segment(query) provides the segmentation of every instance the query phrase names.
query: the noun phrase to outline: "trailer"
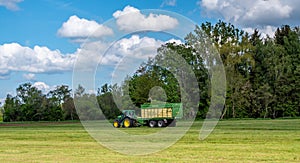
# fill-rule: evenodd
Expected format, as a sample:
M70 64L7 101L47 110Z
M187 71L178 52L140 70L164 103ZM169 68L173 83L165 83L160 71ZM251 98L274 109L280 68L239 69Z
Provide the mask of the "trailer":
M157 127L163 127L170 126L175 127L176 125L176 121L177 119L181 119L183 115L182 104L183 103L168 103L164 104L145 104L141 105L141 112L140 116L136 116L135 110L124 110L122 111L122 115L120 115L114 120L113 125L113 126L117 128L120 127L125 127L125 128L142 126Z

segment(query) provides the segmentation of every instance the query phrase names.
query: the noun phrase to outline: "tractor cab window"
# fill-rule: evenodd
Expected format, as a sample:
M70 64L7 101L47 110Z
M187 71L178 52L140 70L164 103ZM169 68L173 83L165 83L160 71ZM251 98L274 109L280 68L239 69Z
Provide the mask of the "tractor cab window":
M135 115L134 110L125 110L127 111L123 111L123 115L129 117L133 118Z
M130 111L128 116L130 117L134 117L134 112L132 111Z
M124 116L128 116L128 111L123 111Z

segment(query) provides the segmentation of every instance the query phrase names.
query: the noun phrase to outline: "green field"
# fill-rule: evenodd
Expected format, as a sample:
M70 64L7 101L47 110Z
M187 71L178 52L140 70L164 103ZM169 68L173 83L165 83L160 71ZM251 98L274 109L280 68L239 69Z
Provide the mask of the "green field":
M102 146L89 136L89 135L83 128L80 123L40 123L4 123L0 124L0 162L300 162L300 119L283 119L281 120L230 120L220 121L214 131L208 138L203 141L198 141L199 131L202 121L195 122L193 126L183 138L174 145L167 149L154 154L142 156L128 156L109 150ZM159 129L144 127L138 128L122 129L130 132L147 133L152 132Z

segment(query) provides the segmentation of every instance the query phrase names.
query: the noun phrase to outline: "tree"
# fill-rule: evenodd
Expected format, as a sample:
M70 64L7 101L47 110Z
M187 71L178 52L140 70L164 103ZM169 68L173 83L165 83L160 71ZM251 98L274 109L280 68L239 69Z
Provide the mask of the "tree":
M24 116L21 117L25 118L22 120L32 121L36 121L41 119L41 115L39 110L41 109L41 104L44 98L44 95L43 95L41 90L39 90L35 87L30 84L32 83L24 83L26 84L21 84L17 89L17 97L21 104L21 111Z
M251 83L247 83L249 77L255 63L253 59L251 54L252 46L249 40L249 35L243 31L236 28L231 24L220 21L213 25L208 22L202 24L201 27L196 27L195 31L187 36L187 43L192 46L197 48L199 54L203 57L209 72L211 72L209 67L214 67L218 53L224 66L226 74L227 88L227 98L225 107L223 113L222 117L227 116L231 117L235 117L240 111L245 110L243 112L248 109L245 105L240 105L238 101L242 100L247 103L250 103L251 97L244 97L241 93L242 88L245 87L249 88L251 91ZM244 93L246 96L251 93ZM213 49L215 46L217 52ZM224 92L219 95L224 95Z
M73 103L73 99L71 96L71 89L66 85L60 85L62 86L57 86L55 89L50 91L47 95L48 98L52 104L52 106L54 110L54 112L64 119L72 120L77 119L78 119L78 117L76 113L75 107ZM59 117L58 115L57 117Z
M77 113L78 116L80 120L97 120L104 119L104 116L97 103L95 103L97 99L95 94L89 94L85 93L85 89L80 85L78 85L78 87L75 91L75 93L74 102Z
M74 95L76 96L74 97L82 97L85 93L85 89L80 85L78 85L78 87L75 91Z
M72 90L66 85L60 85L62 86L58 86L53 90L52 90L47 94L49 99L50 98L51 98L57 101L59 104L60 105L66 101L67 99L71 97L71 92Z
M106 84L104 84L101 88L103 89L102 94L97 96L97 99L99 106L101 109L103 113L107 120L108 119L115 119L118 115L122 114L121 113L118 108L115 102L113 97L112 90L116 90L117 85L116 84L113 86Z
M5 103L3 107L4 110L3 119L4 122L9 122L16 121L20 120L19 116L21 115L20 106L20 104L18 100L14 97L12 97L9 93L6 98Z
M79 118L76 111L73 98L71 97L70 97L66 99L62 105L63 110L64 114L64 119L67 120L78 120Z
M135 105L139 107L141 104L152 101L174 102L183 102L185 110L184 115L189 116L191 112L195 113L195 110L200 108L192 108L192 105L185 101L188 99L192 99L198 95L195 95L201 93L201 98L193 100L197 102L196 106L201 106L202 111L208 104L207 98L208 96L208 74L203 62L204 62L201 56L196 54L195 50L191 47L187 45L177 45L174 43L168 43L159 47L157 56L149 59L146 63L143 63L133 76L128 78L123 85L125 92L128 88L130 98L126 100L132 100ZM195 81L191 81L191 76L195 75ZM197 87L202 91L200 92L194 92Z

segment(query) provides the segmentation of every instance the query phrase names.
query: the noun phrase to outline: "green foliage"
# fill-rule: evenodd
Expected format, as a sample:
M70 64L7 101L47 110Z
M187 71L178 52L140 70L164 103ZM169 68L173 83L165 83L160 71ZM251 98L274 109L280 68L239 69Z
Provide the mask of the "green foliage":
M105 84L99 88L97 95L85 93L85 89L80 84L74 92L74 97L71 96L71 90L65 85L59 86L45 95L29 83L21 84L16 90L16 96L7 95L3 108L3 122L20 121L75 120L79 118L86 119L101 119L105 118L114 119L121 112L118 110L130 109L139 110L140 105L150 101L158 101L175 103L179 102L183 103L185 118L194 115L197 109L197 118L205 118L207 114L211 117L232 118L269 118L292 117L300 116L300 27L293 28L287 25L282 26L276 30L274 38L261 38L260 32L256 30L250 35L230 24L220 21L213 25L208 22L202 24L186 36L184 44L178 45L174 43L168 43L157 49L157 56L149 59L146 63L141 64L140 68L131 76L127 76L121 86ZM225 74L219 70L213 77L211 72L217 68L217 63L224 63ZM192 98L196 98L198 108L193 108L186 100ZM226 90L222 90L223 85L218 85L216 81L223 79L226 74ZM210 106L213 102L222 103L225 96L226 91L226 97L225 106ZM215 110L208 113L209 107L222 109L222 115L217 114L220 110ZM193 74L197 80L194 81L188 80ZM222 60L215 60L219 54ZM199 88L199 92L192 88ZM76 101L76 110L73 102ZM185 67L184 63L190 65Z
M128 83L130 99L138 108L140 105L149 101L159 101L175 103L182 102L184 106L184 112L185 118L195 114L193 110L199 108L191 108L188 102L185 102L186 99L196 97L199 92L195 92L194 88L200 87L201 92L200 99L196 99L196 101L200 101L198 105L205 106L198 109L202 110L208 106L207 103L207 82L208 78L207 69L204 67L203 60L199 55L195 55L195 50L187 45L177 45L174 43L167 43L166 45L162 45L158 50L158 55L154 58L150 58L147 63L142 64L133 76L127 79L126 83ZM195 81L190 80L192 75L195 75ZM188 69L186 65L189 65L192 69Z
M173 43L169 43L161 46L158 50L158 54L155 58L151 58L145 63L143 63L133 76L127 78L123 84L119 89L119 101L123 104L120 109L131 109L137 107L146 102L153 100L172 102L182 102L185 108L189 108L184 101L188 96L190 97L194 95L193 89L183 93L181 87L187 82L178 80L180 75L185 74L194 73L196 77L200 92L199 104L197 118L213 117L230 118L265 118L294 117L300 115L300 105L299 101L300 93L300 31L298 27L293 29L286 25L276 30L274 38L261 38L260 32L256 30L250 35L230 24L220 21L213 25L207 22L198 27L185 38L187 44L181 45L177 45ZM220 72L212 78L211 72L215 62L219 62L214 59L219 53L225 69L227 85L226 88L226 100L224 108L220 106L210 106L212 100L222 103L223 97L222 86L216 84L212 79L220 80L223 74ZM184 66L176 62L178 56L182 57L192 68L193 73L183 69ZM217 109L212 112L207 112L209 107L218 108L223 109L222 115L216 114ZM104 85L101 89L103 93L108 92L108 85ZM217 50L210 49L209 43L213 44ZM188 116L192 111L187 109L184 114ZM158 96L151 94L155 87ZM211 93L219 94L212 99ZM127 93L129 96L122 96ZM132 106L131 101L136 105Z
M0 108L0 122L3 122L3 118L4 110L1 106Z
M46 95L43 94L41 90L39 90L31 85L31 83L26 83L20 85L16 90L16 96L7 95L4 106L3 107L4 111L3 116L3 122L24 121L56 121L73 119L78 119L75 112L69 112L69 110L74 110L76 109L69 104L71 100L72 102L71 92L68 88L68 86L59 86L55 89L51 91Z
M106 119L114 119L119 115L121 114L120 110L119 110L114 101L113 96L111 92L112 91L105 91L101 93L103 94L97 96L98 103Z

